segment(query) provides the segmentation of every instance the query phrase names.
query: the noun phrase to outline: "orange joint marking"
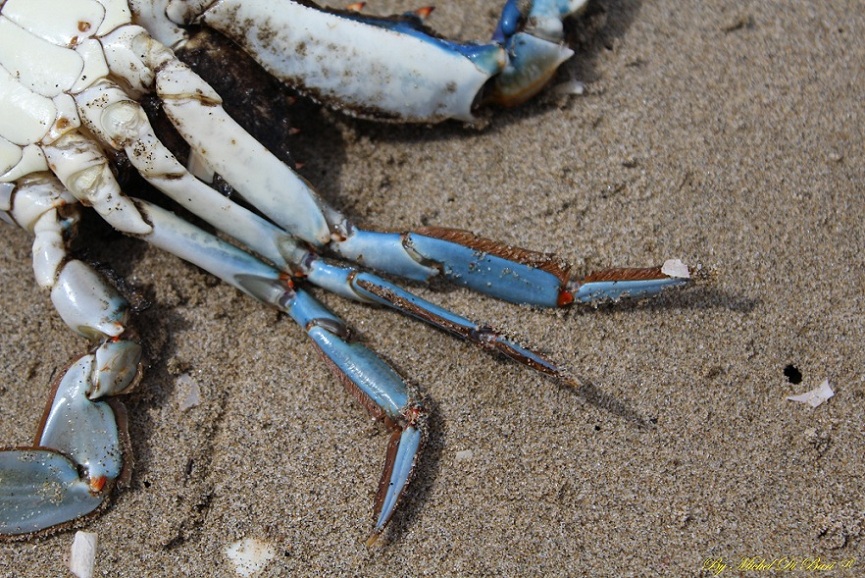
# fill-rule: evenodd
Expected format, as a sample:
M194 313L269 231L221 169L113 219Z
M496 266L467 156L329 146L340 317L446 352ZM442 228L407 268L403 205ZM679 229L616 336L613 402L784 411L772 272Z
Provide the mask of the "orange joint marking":
M366 2L354 2L347 5L346 8L347 11L356 12L360 12L366 7Z
M285 284L287 288L294 290L295 286L292 276L288 273L282 272L280 275L280 280Z
M562 290L559 294L557 300L557 307L566 307L574 302L574 296L570 291Z
M427 6L419 8L414 11L415 14L422 19L428 18L434 10L434 6Z
M89 482L90 491L93 493L100 493L103 489L108 480L106 476L100 476L95 478L91 478Z

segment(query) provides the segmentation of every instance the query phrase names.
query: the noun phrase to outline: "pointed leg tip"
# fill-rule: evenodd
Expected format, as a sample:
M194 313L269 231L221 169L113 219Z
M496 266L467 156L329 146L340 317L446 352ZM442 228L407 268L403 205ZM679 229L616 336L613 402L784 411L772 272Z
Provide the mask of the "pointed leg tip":
M607 301L617 301L623 298L639 299L653 296L667 288L682 287L705 277L700 267L689 267L677 258L666 261L662 266L639 268L614 268L593 272L581 279L572 279L563 289L573 294L574 300L582 303L595 304Z
M408 413L412 416L411 423L403 430L395 430L389 443L386 461L376 498L375 514L376 518L376 524L368 543L374 543L389 523L403 497L404 493L412 478L424 436L425 411L419 406L414 406Z
M583 387L583 383L577 378L571 375L562 375L558 377L559 383L564 386L569 388L576 389L580 389Z
M366 540L365 545L368 549L376 546L383 532L383 527L376 527L370 534Z

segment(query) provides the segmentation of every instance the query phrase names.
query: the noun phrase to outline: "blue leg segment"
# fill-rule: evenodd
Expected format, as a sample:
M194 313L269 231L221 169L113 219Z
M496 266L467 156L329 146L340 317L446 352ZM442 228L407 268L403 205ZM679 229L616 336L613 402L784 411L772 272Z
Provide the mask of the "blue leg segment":
M639 298L653 295L666 288L683 285L690 281L688 267L621 268L595 272L581 279L571 278L569 265L558 257L496 242L463 230L434 227L425 227L405 234L372 232L360 230L353 231L346 241L333 245L334 250L342 256L379 271L418 281L427 281L440 276L453 283L508 302L546 308L563 307L575 302L592 303L617 300L624 297Z
M623 298L636 298L649 297L657 294L667 288L681 286L690 282L690 274L678 276L665 273L663 267L637 269L612 269L592 274L579 282L572 282L569 289L573 296L575 301L588 304L606 301L616 301Z
M254 297L285 312L303 328L315 344L328 365L353 396L377 419L382 420L392 433L375 507L376 524L368 543L372 544L382 532L395 511L411 479L425 437L426 411L415 399L404 380L387 364L362 344L350 341L350 331L344 323L307 293L295 287L292 279L247 253L153 205L138 201L138 206L154 229L144 239L199 266Z
M554 377L562 377L562 371L557 365L539 353L520 345L488 326L483 326L417 296L376 276L366 273L359 273L351 279L352 286L359 294L375 302L396 309L489 350L500 353L522 364Z
M373 274L347 267L335 265L317 259L307 267L307 277L310 282L329 291L357 301L383 305L420 320L488 350L501 354L523 365L564 381L570 381L559 366L541 354L517 343L489 326L481 325L418 296Z
M349 331L341 321L305 292L298 289L285 305L285 311L305 329L318 348L322 356L347 389L375 418L383 421L392 433L375 503L376 524L366 544L373 545L393 515L412 477L426 433L426 411L414 398L402 378L387 364L362 344L348 341Z

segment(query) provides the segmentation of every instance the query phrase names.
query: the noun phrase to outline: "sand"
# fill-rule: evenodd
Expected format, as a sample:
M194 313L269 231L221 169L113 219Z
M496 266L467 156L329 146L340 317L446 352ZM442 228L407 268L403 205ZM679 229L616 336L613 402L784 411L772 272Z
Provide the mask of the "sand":
M831 564L822 575L852 576L865 574L865 485L861 476L865 444L865 267L863 109L865 89L865 14L855 2L596 2L575 41L580 52L563 72L586 83L585 95L567 98L544 96L516 110L500 111L481 132L454 123L431 127L398 127L353 121L322 113L303 119L295 155L324 196L368 228L403 229L429 224L466 228L513 244L561 254L581 272L608 266L649 266L676 257L711 273L710 281L645 302L551 313L505 304L458 289L417 289L422 295L519 336L572 368L588 385L577 392L391 312L322 298L417 387L431 412L429 441L409 495L378 548L364 547L387 435L346 396L293 322L170 256L92 226L91 259L107 262L152 304L136 318L151 359L141 388L126 397L136 463L131 483L87 529L99 535L96 576L237 576L224 550L242 537L269 543L276 555L258 576L346 575L507 576L639 576L766 575L759 562L817 575L814 563ZM28 236L2 226L0 434L6 445L30 441L51 377L86 345L67 330L31 279ZM74 532L0 547L1 576L61 576ZM496 21L490 2L440 1L430 24L452 37L484 38ZM816 387L827 377L836 395L817 409L785 399ZM201 390L201 404L183 412L181 406L193 381ZM380 12L406 8L375 2Z

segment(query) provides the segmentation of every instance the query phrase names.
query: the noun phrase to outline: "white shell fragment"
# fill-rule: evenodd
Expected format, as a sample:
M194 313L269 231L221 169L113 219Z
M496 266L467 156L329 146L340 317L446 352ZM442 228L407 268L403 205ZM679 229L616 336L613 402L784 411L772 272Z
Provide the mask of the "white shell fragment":
M473 457L473 450L462 450L455 453L455 461L470 461Z
M72 543L68 565L71 572L79 578L92 578L97 548L97 533L78 531Z
M671 259L664 262L661 269L661 272L669 277L686 279L690 278L690 273L688 268L680 259Z
M571 79L556 85L551 89L554 94L558 96L581 96L585 93L586 87L585 83L575 79Z
M245 538L228 545L225 550L225 554L234 565L236 573L244 578L252 576L263 569L274 557L276 553L275 548L269 543L253 538Z
M834 392L831 387L827 377L817 388L802 394L793 396L789 396L785 399L792 401L809 404L813 409L821 405L829 399L834 396Z
M176 386L183 397L178 406L181 412L185 412L190 409L201 404L201 390L199 385L190 374L184 373L176 378Z

